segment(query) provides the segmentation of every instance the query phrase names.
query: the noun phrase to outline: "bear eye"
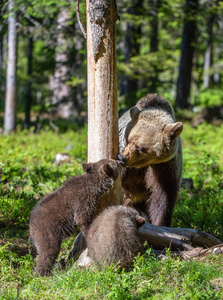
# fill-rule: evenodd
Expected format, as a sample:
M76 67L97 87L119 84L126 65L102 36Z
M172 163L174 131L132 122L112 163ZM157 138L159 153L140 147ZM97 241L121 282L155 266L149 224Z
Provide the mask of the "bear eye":
M141 147L142 146L137 146L136 149L138 152L145 152L145 148Z

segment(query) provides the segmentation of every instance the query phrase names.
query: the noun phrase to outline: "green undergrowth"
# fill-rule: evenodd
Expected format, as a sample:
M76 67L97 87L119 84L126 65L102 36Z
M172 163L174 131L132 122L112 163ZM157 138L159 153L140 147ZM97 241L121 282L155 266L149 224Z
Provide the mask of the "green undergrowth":
M193 188L190 192L183 188L174 211L173 226L180 227L188 227L201 230L206 231L216 236L223 241L223 158L222 154L223 144L223 125L217 127L211 124L202 124L196 128L191 128L189 124L185 124L182 134L183 156L183 178L191 178L193 181Z
M182 261L174 259L168 254L166 259L161 261L156 259L149 251L143 256L138 256L135 260L133 268L127 272L111 266L101 270L88 270L72 267L67 271L55 272L51 277L44 277L34 276L33 269L34 264L31 256L27 255L19 259L14 255L5 250L3 255L0 259L1 264L0 273L1 277L0 288L0 299L103 299L189 299L223 299L223 265L219 258L214 257L210 257L208 261L203 262L195 261Z
M33 134L27 131L18 132L16 135L1 136L0 151L0 174L1 178L0 207L0 211L1 217L6 224L13 222L22 226L26 226L29 217L30 211L37 201L44 195L51 192L60 186L66 180L72 176L82 174L81 162L86 161L87 149L87 138L86 129L81 132L68 131L65 135L58 135L51 131L43 131L39 134ZM69 155L68 162L60 165L53 163L57 153L65 153Z
M82 174L82 162L86 161L87 153L87 132L85 127L77 132L69 130L61 135L49 130L42 130L37 135L27 131L20 131L13 135L5 136L0 136L0 299L125 299L223 299L223 255L213 255L202 261L181 261L168 255L164 261L158 260L148 252L143 256L137 257L133 268L129 271L120 271L114 267L109 267L102 270L87 270L70 267L63 271L55 271L53 276L41 278L34 274L35 254L29 242L28 231L28 221L30 212L39 199L44 195L56 189L66 180L73 175ZM183 188L175 209L172 225L178 227L184 227L200 229L210 233L223 240L223 161L222 153L223 145L223 125L218 127L211 124L202 124L195 128L186 123L181 136L183 145L184 163L183 177L193 179L193 189L189 191ZM56 153L66 153L70 156L66 163L58 165L53 163ZM64 242L62 248L62 255L67 253L72 244L72 238Z

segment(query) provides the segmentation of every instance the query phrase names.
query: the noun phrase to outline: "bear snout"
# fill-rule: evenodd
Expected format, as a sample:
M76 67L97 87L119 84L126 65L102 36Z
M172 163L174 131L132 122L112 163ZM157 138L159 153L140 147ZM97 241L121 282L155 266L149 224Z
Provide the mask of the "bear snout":
M118 158L122 164L126 161L125 160L124 156L120 153L118 156Z

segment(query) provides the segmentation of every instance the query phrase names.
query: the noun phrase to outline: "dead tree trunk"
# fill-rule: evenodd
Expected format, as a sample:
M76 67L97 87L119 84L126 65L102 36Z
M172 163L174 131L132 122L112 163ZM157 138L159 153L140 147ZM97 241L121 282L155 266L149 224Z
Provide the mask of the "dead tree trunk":
M9 6L8 29L8 59L6 85L6 98L5 103L4 126L4 133L7 134L11 132L15 129L15 113L16 91L16 50L17 42L16 25L16 21L15 12L13 11L14 5L14 0L10 0L9 2Z
M115 2L114 0L108 1L103 0L99 1L91 1L87 0L87 39L88 93L88 161L96 161L103 158L117 158L119 149L118 126L118 113L117 90L116 59L116 21L117 15Z
M93 1L87 0L87 45L88 89L88 161L92 162L107 158L117 159L119 151L118 120L117 82L116 65L116 27L117 13L115 0L107 1L108 0ZM121 179L120 179L112 194L105 197L100 201L101 205L100 211L108 205L116 205L122 203L121 186Z
M222 242L213 236L203 231L186 228L181 228L165 227L157 226L147 223L145 223L140 229L140 233L143 240L148 242L149 245L153 246L154 249L162 249L169 248L174 251L178 250L183 251L191 250L197 247L211 247L217 245L222 244Z

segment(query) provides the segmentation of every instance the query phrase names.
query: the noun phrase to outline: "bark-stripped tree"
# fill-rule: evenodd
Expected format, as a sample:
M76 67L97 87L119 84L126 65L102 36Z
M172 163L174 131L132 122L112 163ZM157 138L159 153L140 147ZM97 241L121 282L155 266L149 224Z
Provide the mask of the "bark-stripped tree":
M108 158L117 159L119 151L118 118L117 82L116 65L116 28L117 12L115 0L87 0L87 57L88 79L88 161L97 161L104 158ZM105 196L105 203L109 204L119 204L122 202L121 189L121 178L115 187L112 195Z
M16 16L14 11L14 0L10 0L9 3L8 29L8 62L7 67L6 90L5 108L4 121L4 134L8 134L14 130L16 125L15 118L16 91L16 52L17 44L16 21Z
M115 0L87 0L87 51L88 83L88 161L96 161L103 158L117 158L119 150L118 123L117 79L116 68L116 26L117 14Z

